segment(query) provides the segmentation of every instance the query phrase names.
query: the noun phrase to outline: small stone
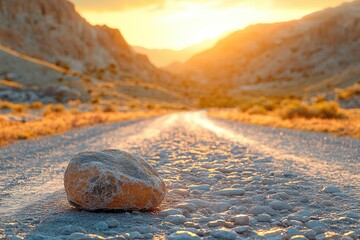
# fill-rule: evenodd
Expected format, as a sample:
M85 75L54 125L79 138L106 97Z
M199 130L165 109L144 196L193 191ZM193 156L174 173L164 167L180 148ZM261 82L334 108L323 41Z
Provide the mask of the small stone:
M226 196L241 196L245 194L245 190L244 189L240 189L230 188L229 189L225 189L218 191L213 192L213 195Z
M95 226L96 231L97 230L103 230L101 231L106 230L109 228L107 223L103 221L100 222L98 222Z
M93 234L88 234L82 233L76 232L78 233L73 233L65 239L68 240L99 240L104 239L101 236Z
M179 204L178 203L177 208L184 209L191 213L191 212L195 212L197 210L197 206L191 203L181 203L183 204Z
M352 211L348 212L346 216L350 218L356 219L360 218L358 214L354 212L350 212Z
M354 231L351 231L346 233L342 236L345 237L349 237L353 239L360 239L360 234L358 234Z
M136 231L132 232L131 232L127 234L127 236L128 238L133 240L134 239L144 239L144 236L140 233Z
M307 227L313 230L319 234L326 232L327 229L329 229L328 225L320 221L316 220L312 220L310 221L305 223L306 227Z
M317 234L314 230L310 229L311 230L306 231L304 235L309 239L314 239L315 238Z
M257 215L265 213L271 215L271 216L275 216L276 214L275 210L274 210L271 208L267 206L258 206L254 207L251 211L251 212L253 215Z
M235 216L234 216L233 220L236 225L248 225L249 223L249 217L248 215L240 214Z
M293 236L289 239L292 240L307 240L309 239L302 235L296 235L294 236Z
M236 227L234 230L236 233L241 234L242 234L251 230L250 229L248 226L238 226L240 227Z
M185 216L178 214L180 215L171 215L167 216L164 220L167 222L169 222L175 224L181 224L185 223L187 219L186 218Z
M257 221L262 222L270 222L271 220L271 216L267 214L260 214L256 217Z
M70 235L70 234L78 232L79 233L87 233L86 230L81 227L79 227L71 225L69 225L65 226L61 231L61 234L64 235Z
M210 227L222 227L224 226L226 222L223 220L214 220L216 221L211 221L207 224L209 228Z
M288 237L298 236L303 234L302 232L295 228L289 228L288 227L287 232Z
M183 214L183 210L179 209L167 209L163 211L160 213L162 216L174 215L178 215L178 214L182 215Z
M188 188L191 190L208 191L209 191L211 187L209 186L211 185L205 184L201 185L190 185Z
M274 201L269 204L271 208L278 211L285 210L290 210L288 211L292 210L292 208L287 202L281 201Z
M210 206L213 211L218 212L224 212L228 210L231 206L229 203L223 202L218 203L211 204L211 206Z
M167 239L172 240L197 240L201 238L196 234L190 231L183 230L179 230L167 237Z
M105 221L109 228L116 228L119 224L119 222L114 218L110 218Z
M105 150L100 152L86 152L76 155L70 162L65 172L64 179L64 184L67 197L70 203L81 209L90 210L150 210L159 206L165 196L165 184L156 171L147 161L140 157L120 150Z
M328 193L337 193L341 192L339 187L332 185L330 186L324 187L322 190L323 192Z
M211 232L211 236L218 239L228 240L232 240L237 238L237 233L231 230L223 230L215 229L217 230L212 230Z

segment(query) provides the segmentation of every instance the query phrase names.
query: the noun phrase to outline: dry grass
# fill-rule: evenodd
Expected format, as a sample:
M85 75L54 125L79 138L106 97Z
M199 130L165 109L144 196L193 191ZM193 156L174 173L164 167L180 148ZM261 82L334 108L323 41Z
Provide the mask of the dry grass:
M278 111L269 112L266 114L253 114L236 109L213 109L209 111L209 115L214 117L238 121L260 125L271 126L295 129L308 131L325 132L341 136L360 137L360 109L352 110L345 110L341 113L347 117L337 118L308 118L296 116L285 119L280 115Z
M61 133L76 128L98 124L103 123L117 122L150 117L168 113L168 110L144 111L139 110L130 112L116 112L100 111L88 112L66 111L59 105L52 106L45 109L43 117L41 120L22 123L23 122L10 122L4 117L0 115L0 145L6 145L17 140L26 139L34 139L45 136Z

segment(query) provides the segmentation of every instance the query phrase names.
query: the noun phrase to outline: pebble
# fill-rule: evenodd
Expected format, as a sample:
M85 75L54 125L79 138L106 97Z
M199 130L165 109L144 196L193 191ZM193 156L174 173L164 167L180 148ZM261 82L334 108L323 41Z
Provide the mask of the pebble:
M168 216L164 219L167 223L168 222L175 224L181 224L185 223L187 219L186 218L185 216L179 214L177 215L170 215Z
M250 227L246 226L239 226L238 228L237 226L234 230L236 233L241 234L245 233L246 232L250 231Z
M314 230L310 229L311 230L306 231L304 235L309 239L314 239L315 238L317 234Z
M250 219L248 215L240 214L235 216L234 215L233 220L236 225L248 225L249 223L249 219Z
M295 228L288 228L287 231L287 235L290 237L302 235L303 233L299 230Z
M349 211L351 212L347 212L346 216L350 218L356 219L360 218L360 217L357 213L353 212Z
M180 230L173 233L166 238L169 240L196 240L201 238L196 234L190 231L184 230Z
M281 201L274 201L269 204L269 206L273 209L278 211L285 210L290 210L288 211L292 210L292 208L287 202Z
M211 236L218 239L227 240L232 240L237 238L238 234L235 232L231 230L224 230L216 229L211 231Z
M225 225L226 221L222 220L214 220L216 221L212 221L208 222L207 226L211 228L216 227L223 227Z
M104 239L101 236L93 234L77 233L73 233L67 237L66 240L99 240Z
M110 218L105 221L109 228L116 228L119 224L118 220L117 220L114 218Z
M210 205L212 206L210 206L213 211L218 212L224 212L230 209L231 205L230 204L225 202L220 202L222 203L215 203Z
M340 188L334 185L329 186L325 187L321 190L325 193L339 193L341 192Z
M270 222L271 220L271 216L267 214L259 214L256 218L257 221L262 222Z
M271 208L267 206L258 206L254 207L251 211L251 212L253 215L257 215L265 213L271 215L271 216L275 216L276 214L275 210L274 210Z
M144 239L144 236L140 233L136 231L128 233L125 235L130 239Z
M306 227L307 227L313 230L318 233L323 233L327 231L327 229L329 229L328 225L320 221L316 220L312 220L310 221L305 223Z
M226 189L218 191L213 192L213 195L226 196L241 196L245 194L245 190L243 189L238 189L228 188L230 189Z
M205 184L201 185L190 185L188 188L191 190L208 191L209 191L211 187L209 186L211 185Z
M109 227L107 223L103 221L99 222L95 224L95 229L98 230L107 230Z
M292 240L307 240L309 239L302 235L296 235L294 236L293 236L289 239Z
M64 235L69 235L73 233L87 233L87 231L81 227L70 225L65 226L61 231L61 234Z
M197 209L197 208L194 204L190 203L181 203L183 204L179 204L178 203L177 208L184 209L191 213L191 212L195 212Z
M163 210L160 214L163 216L176 215L180 214L181 215L183 214L183 210L179 209L165 209L167 210Z

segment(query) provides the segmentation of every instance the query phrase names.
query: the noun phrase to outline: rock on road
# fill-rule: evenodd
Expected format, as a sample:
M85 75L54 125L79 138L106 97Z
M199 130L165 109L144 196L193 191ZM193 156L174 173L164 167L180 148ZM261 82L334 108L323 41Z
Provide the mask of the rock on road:
M24 141L0 149L0 238L11 239L25 238L31 239L200 239L357 239L360 235L360 140L330 136L326 134L304 132L251 125L223 120L208 118L205 112L187 112L174 114L143 120L97 126L71 131L64 134L31 141ZM149 213L141 212L121 212L93 213L77 210L68 204L63 188L63 174L68 162L73 155L81 151L109 149L117 148L141 155L157 168L167 185L168 193L158 212Z

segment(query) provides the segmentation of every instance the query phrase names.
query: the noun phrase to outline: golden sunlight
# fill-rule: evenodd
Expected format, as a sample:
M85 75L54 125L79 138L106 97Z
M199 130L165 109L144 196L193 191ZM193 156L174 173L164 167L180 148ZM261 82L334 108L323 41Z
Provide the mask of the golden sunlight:
M113 1L98 2L99 5L108 3L108 8L103 7L98 10L95 6L95 0L87 2L79 0L73 0L78 10L91 24L105 24L111 27L120 29L128 42L132 45L161 49L165 48L176 49L181 49L208 39L215 39L223 36L229 32L241 29L252 24L273 22L290 20L299 18L306 14L319 9L335 5L345 1L337 0L329 1L313 4L308 3L304 5L303 1L297 4L285 4L280 1L268 1L265 3L261 1L246 1L239 3L236 1L215 1L211 3L204 1L192 1L188 0L180 1L153 1L154 4L148 3L152 1L138 1L139 5L134 4L130 6L124 4L120 6L115 5Z

